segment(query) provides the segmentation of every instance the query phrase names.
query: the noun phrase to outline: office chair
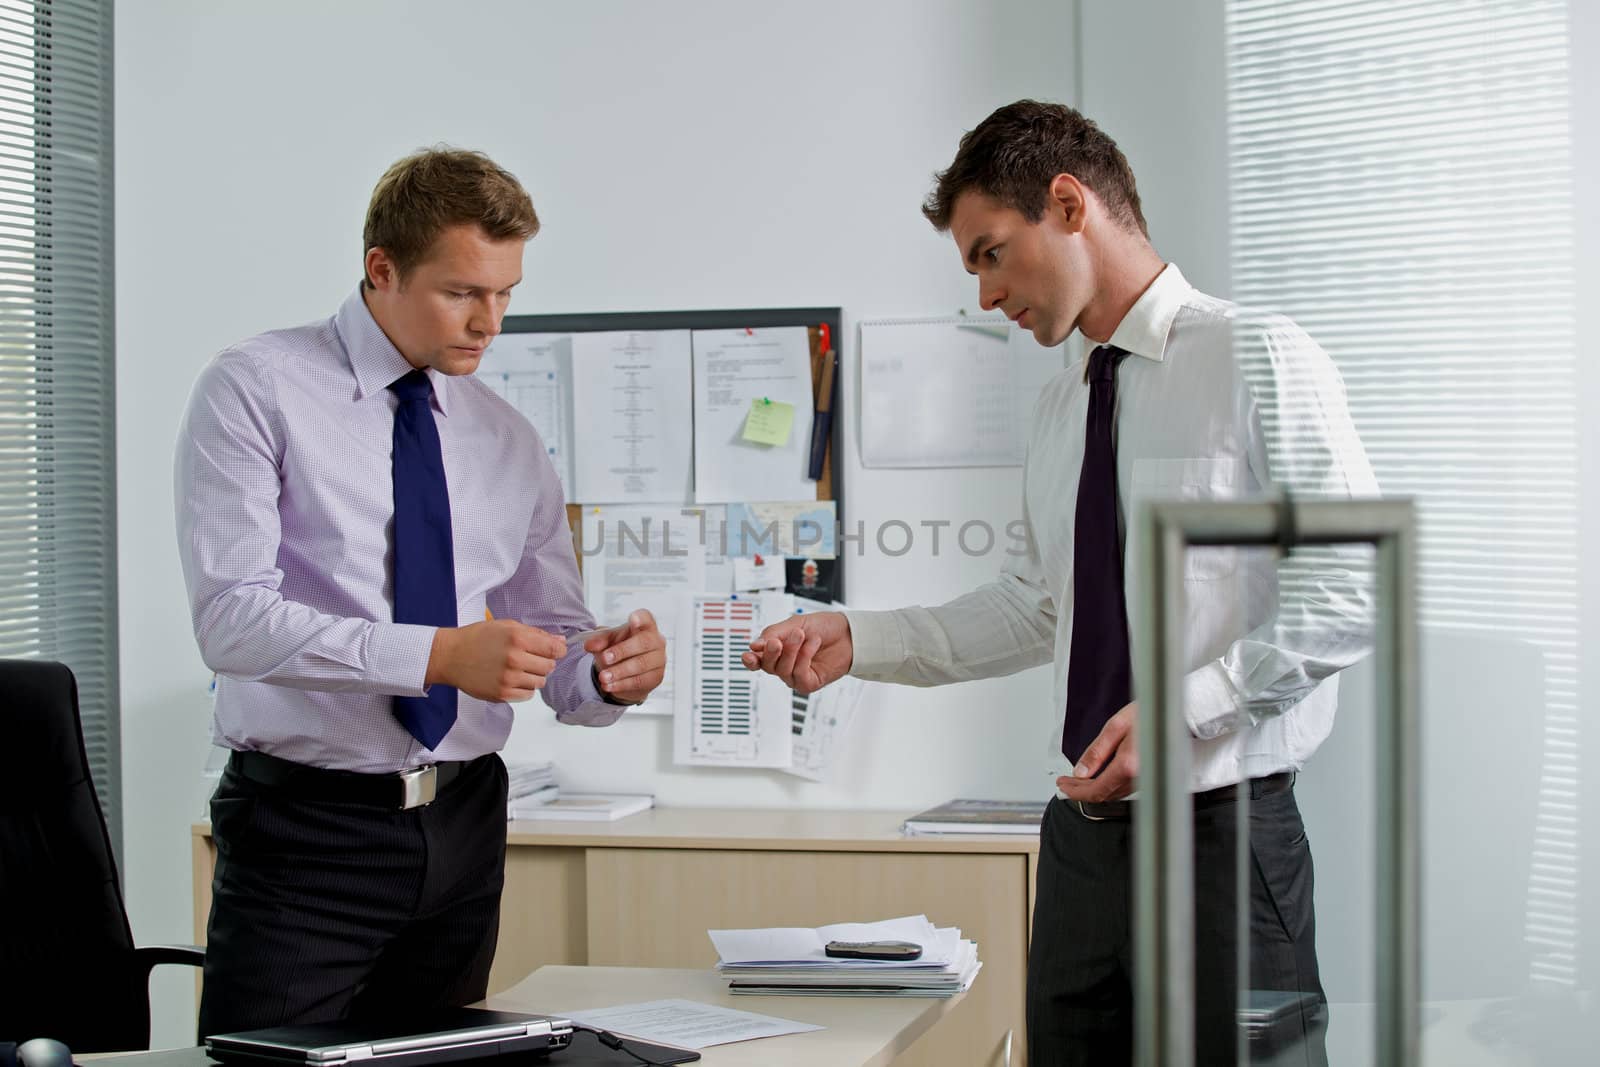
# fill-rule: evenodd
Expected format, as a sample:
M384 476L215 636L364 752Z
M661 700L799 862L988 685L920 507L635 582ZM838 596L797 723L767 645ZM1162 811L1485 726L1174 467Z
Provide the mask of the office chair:
M0 911L0 1043L46 1037L64 1042L74 1053L146 1049L150 1030L149 975L155 965L165 963L203 964L203 950L189 946L134 947L108 833L91 778L83 740L75 679L66 665L38 660L0 660Z

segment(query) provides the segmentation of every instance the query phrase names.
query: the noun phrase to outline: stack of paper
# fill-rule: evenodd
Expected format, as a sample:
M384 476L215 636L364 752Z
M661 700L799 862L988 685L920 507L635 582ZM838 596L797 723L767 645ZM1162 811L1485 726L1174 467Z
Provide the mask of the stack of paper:
M624 794L584 794L568 793L537 806L524 808L513 808L512 817L518 819L551 819L597 821L612 821L650 809L653 805L653 796Z
M730 978L730 991L736 994L948 997L968 989L982 965L976 954L976 943L963 939L958 928L935 928L924 915L867 923L844 923L815 928L778 928L739 930L713 930L708 932L719 954L718 971ZM909 962L833 958L826 955L825 948L830 941L860 942L908 941L922 946L921 957Z
M508 818L513 819L523 817L536 808L543 806L556 798L558 794L553 762L534 762L530 763L507 761L508 785Z

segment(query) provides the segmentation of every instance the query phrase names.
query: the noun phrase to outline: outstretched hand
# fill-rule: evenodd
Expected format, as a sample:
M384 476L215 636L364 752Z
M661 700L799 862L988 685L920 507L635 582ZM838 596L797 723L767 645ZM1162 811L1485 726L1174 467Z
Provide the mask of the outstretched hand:
M853 662L853 643L849 624L845 614L837 612L821 612L797 615L767 627L742 656L742 661L749 671L759 670L776 676L795 692L809 694L845 675Z

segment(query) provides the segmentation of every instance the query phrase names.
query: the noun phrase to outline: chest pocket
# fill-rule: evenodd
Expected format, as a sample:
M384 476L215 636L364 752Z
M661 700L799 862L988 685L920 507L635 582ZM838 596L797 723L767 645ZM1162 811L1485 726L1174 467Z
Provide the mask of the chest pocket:
M1139 514L1139 505L1148 500L1222 500L1243 498L1247 493L1249 482L1247 463L1241 459L1217 458L1183 458L1179 459L1134 459L1131 468L1132 507L1127 511L1131 519ZM1214 581L1232 577L1239 568L1240 550L1232 547L1200 547L1188 549L1185 554L1183 575L1186 581Z

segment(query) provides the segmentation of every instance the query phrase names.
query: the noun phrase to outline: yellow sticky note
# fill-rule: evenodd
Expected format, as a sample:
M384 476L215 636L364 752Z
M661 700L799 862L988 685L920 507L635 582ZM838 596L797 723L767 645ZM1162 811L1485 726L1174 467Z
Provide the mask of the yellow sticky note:
M754 398L747 416L742 436L746 440L770 446L781 446L787 444L794 421L794 406L788 403L761 398Z

